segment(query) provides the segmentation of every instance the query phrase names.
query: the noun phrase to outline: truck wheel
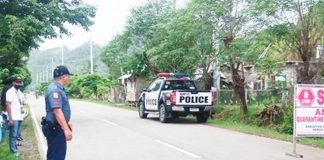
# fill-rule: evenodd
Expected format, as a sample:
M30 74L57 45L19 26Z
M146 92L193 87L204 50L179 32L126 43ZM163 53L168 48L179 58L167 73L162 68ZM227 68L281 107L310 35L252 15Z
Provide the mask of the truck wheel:
M209 117L209 112L204 112L202 113L198 113L196 117L198 123L206 123Z
M141 101L139 107L139 117L142 118L147 118L148 113L145 113L145 107L143 101Z
M159 118L160 122L165 123L166 123L168 119L167 120L167 115L166 106L165 108L164 104L161 104L159 110Z

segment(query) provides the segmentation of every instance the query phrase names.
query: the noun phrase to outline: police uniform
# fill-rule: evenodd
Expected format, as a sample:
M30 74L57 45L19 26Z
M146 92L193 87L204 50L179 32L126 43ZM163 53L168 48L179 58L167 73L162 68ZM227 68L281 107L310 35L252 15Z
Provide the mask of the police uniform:
M67 144L65 136L64 131L58 123L54 114L53 110L58 108L62 110L65 119L67 123L70 121L71 115L71 111L69 102L67 94L61 84L55 81L50 84L45 95L46 111L46 116L42 120L42 128L45 138L46 136L48 148L47 153L47 160L64 160L66 154ZM69 74L71 75L65 66L63 66L63 72L61 66L58 66L54 71L54 78L61 76L65 74Z

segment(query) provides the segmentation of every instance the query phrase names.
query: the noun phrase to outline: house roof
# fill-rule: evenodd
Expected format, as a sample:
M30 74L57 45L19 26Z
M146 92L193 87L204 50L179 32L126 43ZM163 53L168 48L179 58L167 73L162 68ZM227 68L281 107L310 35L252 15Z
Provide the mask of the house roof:
M259 77L258 73L252 72L254 73L246 73L244 74L245 82L254 82L258 81L258 80L260 76ZM232 82L232 77L231 73L227 72L222 72L222 73L224 76L224 81L231 82Z
M194 77L194 80L198 80L202 78L203 77L202 73L197 73L197 71ZM220 71L219 73L221 78L226 79L227 76L224 75L223 72Z
M133 75L129 74L125 74L127 75L123 75L117 79L127 79L131 77Z

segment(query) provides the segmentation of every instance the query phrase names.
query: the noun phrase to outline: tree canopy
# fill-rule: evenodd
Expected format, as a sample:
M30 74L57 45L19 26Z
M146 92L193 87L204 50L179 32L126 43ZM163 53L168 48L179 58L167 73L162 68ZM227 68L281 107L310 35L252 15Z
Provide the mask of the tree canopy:
M205 89L210 89L213 83L212 77L215 66L225 66L230 69L232 86L236 94L240 98L243 118L247 115L247 105L245 101L245 93L246 82L244 66L250 65L264 77L280 74L279 66L287 61L290 54L296 54L296 60L304 61L304 66L300 70L299 82L308 83L313 81L315 75L319 75L317 71L313 71L309 64L314 58L316 46L319 42L319 38L323 36L323 2L310 0L243 0L190 0L187 6L181 9L174 9L171 0L158 0L149 2L134 9L129 19L127 26L123 32L108 44L102 54L108 66L114 64L118 65L118 72L117 77L124 73L131 73L136 76L141 75L146 77L153 76L159 72L184 72L192 76L198 73L202 75Z
M89 31L89 27L94 23L90 20L95 16L96 10L94 7L85 4L80 0L67 1L45 0L11 0L9 1L0 1L0 60L0 69L1 67L0 77L1 83L9 83L10 79L10 75L18 74L21 75L27 86L31 81L30 74L26 67L26 62L29 56L29 51L34 48L37 48L39 43L42 42L42 38L56 38L64 34L69 35L71 34L66 27L65 23L80 26Z

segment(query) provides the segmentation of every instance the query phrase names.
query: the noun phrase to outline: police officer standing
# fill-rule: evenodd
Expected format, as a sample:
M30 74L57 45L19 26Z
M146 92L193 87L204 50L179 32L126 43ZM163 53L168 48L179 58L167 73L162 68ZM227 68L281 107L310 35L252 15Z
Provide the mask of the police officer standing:
M71 73L68 70L66 66L60 65L55 68L53 72L54 79L55 81L49 85L47 91L45 95L46 111L46 117L42 117L42 128L45 138L46 136L48 148L47 153L47 160L64 160L66 155L67 141L70 141L72 138L72 124L70 123L71 113L70 106L67 94L64 89L64 86L68 84Z

